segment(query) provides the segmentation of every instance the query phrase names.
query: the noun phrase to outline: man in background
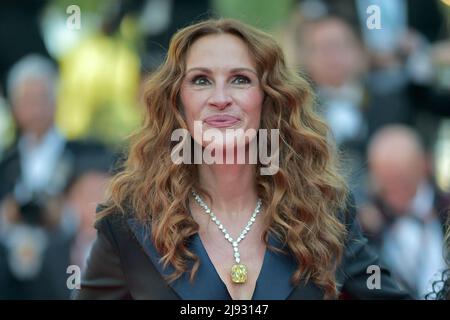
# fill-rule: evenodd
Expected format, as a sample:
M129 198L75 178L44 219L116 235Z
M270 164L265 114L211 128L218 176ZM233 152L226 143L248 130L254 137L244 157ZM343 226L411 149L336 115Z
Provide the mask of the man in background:
M431 279L445 267L442 255L445 214L445 209L450 203L448 196L441 193L435 186L432 179L426 156L417 134L410 128L400 125L390 125L381 129L375 134L368 147L368 157L372 187L372 193L371 202L359 210L359 217L362 226L372 246L377 249L383 262L387 264L402 284L407 289L417 298L423 298L426 293L430 291Z

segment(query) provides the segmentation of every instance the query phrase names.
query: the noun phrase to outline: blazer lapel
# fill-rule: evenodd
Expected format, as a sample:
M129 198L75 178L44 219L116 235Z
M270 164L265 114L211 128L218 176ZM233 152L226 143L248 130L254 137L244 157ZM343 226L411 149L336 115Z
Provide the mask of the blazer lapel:
M297 263L291 255L276 252L266 249L263 265L257 281L255 290L252 299L257 300L274 300L297 299L321 299L322 297L319 288L312 283L307 283L301 282L299 286L294 286L291 282L291 278L297 268ZM273 236L269 236L269 243L270 245L279 249L284 249L283 244Z
M190 250L198 255L201 262L193 283L189 282L189 274L186 273L169 285L182 299L191 300L226 300L231 298L224 284L218 275L208 256L206 251L201 243L200 237L196 234L192 238L188 246ZM128 225L145 252L157 270L163 277L167 276L173 272L174 268L169 265L165 268L160 261L161 257L154 246L151 240L151 230L143 225L135 218L131 218L127 220Z
M291 255L279 253L266 249L262 267L256 283L255 290L252 299L257 300L311 299L323 299L323 291L312 282L302 282L296 287L291 284L290 280L297 267L296 262ZM188 245L189 249L197 254L201 262L193 283L189 282L189 274L184 274L169 285L177 294L181 299L190 300L232 300L225 285L219 276L204 247L198 234L195 234L191 239ZM160 261L161 257L154 246L151 240L151 229L147 228L135 218L129 218L127 222L130 229L158 272L164 277L172 273L175 269L169 264L165 269ZM277 248L284 248L279 240L269 235L269 244Z

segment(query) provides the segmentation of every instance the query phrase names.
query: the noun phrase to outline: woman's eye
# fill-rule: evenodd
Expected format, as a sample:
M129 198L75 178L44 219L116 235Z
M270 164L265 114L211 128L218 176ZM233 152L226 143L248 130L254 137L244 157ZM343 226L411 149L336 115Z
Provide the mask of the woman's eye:
M247 84L251 82L251 81L248 77L244 76L237 76L233 81L234 84Z
M200 85L201 86L210 84L210 81L204 76L198 76L193 78L192 83L196 85Z

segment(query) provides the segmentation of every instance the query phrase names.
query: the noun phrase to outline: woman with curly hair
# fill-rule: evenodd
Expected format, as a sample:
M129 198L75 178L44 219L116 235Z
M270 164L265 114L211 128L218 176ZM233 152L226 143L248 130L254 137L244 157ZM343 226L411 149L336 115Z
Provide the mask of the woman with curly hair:
M263 299L382 298L388 299L407 298L406 294L399 290L386 269L378 265L378 258L368 248L356 221L354 204L343 177L339 174L336 152L329 140L329 129L314 111L312 91L307 81L295 72L287 68L282 50L270 35L232 19L212 19L191 25L177 32L171 40L166 60L148 81L146 89L146 111L142 128L132 137L127 159L122 170L112 180L106 202L98 208L97 237L90 254L77 297L81 299ZM257 140L257 154L264 148L277 151L268 158L276 161L269 169L262 160L238 162L234 152L244 146L245 155L251 157ZM225 156L228 161L183 161L200 150L204 158L212 144L214 150L208 154L214 157ZM184 149L182 161L173 160L180 144L173 141L173 135L178 129L187 132L182 138L183 146L193 147ZM267 140L260 129L277 130ZM230 131L234 133L233 140L228 139Z

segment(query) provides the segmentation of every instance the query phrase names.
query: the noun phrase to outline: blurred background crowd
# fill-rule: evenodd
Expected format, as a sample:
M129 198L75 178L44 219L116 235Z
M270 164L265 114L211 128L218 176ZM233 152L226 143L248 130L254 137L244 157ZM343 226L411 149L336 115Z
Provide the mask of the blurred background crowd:
M68 299L71 293L66 282L68 265L77 265L82 269L95 234L93 223L96 204L102 201L107 183L119 166L128 135L139 126L143 105L141 97L145 80L164 59L170 38L177 29L209 17L230 17L239 19L273 34L285 51L288 64L311 81L317 95L317 108L328 123L343 159L343 167L356 200L359 221L370 243L404 289L417 299L422 299L446 266L444 237L450 202L450 0L444 0L194 0L76 0L20 1L2 0L0 4L0 199L0 299ZM380 29L373 22L376 14L379 18ZM378 12L367 10L374 3Z

